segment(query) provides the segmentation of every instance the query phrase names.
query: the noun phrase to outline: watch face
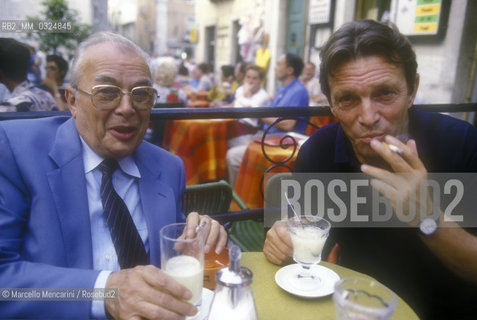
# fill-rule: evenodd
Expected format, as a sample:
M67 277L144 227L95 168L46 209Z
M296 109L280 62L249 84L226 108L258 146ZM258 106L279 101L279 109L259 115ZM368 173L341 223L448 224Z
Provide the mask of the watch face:
M430 235L434 233L437 229L437 225L436 221L431 218L425 218L421 223L419 227L422 233L426 235Z

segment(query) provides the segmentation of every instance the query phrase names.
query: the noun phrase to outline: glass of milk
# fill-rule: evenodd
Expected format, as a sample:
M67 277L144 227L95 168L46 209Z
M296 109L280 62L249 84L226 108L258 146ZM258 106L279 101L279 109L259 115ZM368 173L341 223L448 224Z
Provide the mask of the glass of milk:
M193 237L185 237L185 231L186 223L175 223L163 227L160 231L161 259L161 267L162 271L189 289L192 293L192 297L188 302L200 308L203 286L204 260L204 245L205 237L202 228L198 227L195 231Z
M301 267L293 276L292 283L298 288L305 290L315 290L320 287L321 282L319 275L312 271L312 266L321 262L321 254L331 226L329 222L321 217L309 215L302 216L294 216L288 219L288 229L291 237L293 248L293 258Z

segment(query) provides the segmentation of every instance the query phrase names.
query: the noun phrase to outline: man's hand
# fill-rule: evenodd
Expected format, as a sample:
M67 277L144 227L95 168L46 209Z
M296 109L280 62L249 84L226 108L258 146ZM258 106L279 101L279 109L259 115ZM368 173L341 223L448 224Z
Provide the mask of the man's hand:
M266 258L271 262L275 264L280 265L290 261L293 255L293 249L290 235L289 234L287 226L286 221L277 221L267 233L266 238L264 243L264 247L263 251Z
M118 288L118 299L105 299L105 307L108 313L116 319L182 319L186 316L191 316L197 314L197 308L185 301L192 297L192 293L186 288L168 276L159 269L151 265L147 266L139 266L132 269L126 269L110 274L106 283L106 288Z
M206 215L200 215L196 212L192 212L188 214L186 222L187 223L186 230L186 238L190 238L194 237L197 227L199 226L204 229L205 235L205 246L204 250L207 254L213 247L218 255L223 249L226 245L227 241L227 233L223 226L221 225L215 220Z
M385 142L395 146L402 150L402 154L393 151L383 143L377 140L372 140L370 144L374 151L377 153L390 165L394 172L391 172L380 168L368 165L362 165L361 170L365 173L375 178L371 182L372 187L388 198L391 202L395 211L399 214L398 218L414 227L426 216L431 215L433 211L432 200L426 187L423 183L427 178L427 171L420 159L417 152L416 144L414 140L410 140L405 144L391 136L385 136Z
M399 201L408 202L410 198L414 201L413 205L417 213L415 219L408 223L416 227L423 217L420 217L420 210L429 215L433 211L431 198L427 190L422 194L424 199L420 200L421 186L422 182L427 178L427 171L418 156L415 140L409 140L405 145L394 137L386 136L386 143L395 145L403 151L402 155L397 154L377 140L371 141L371 146L392 168L396 172L391 172L367 165L362 165L362 171L376 178L371 183L377 190L388 197L396 210ZM477 237L467 232L456 223L444 221L442 212L440 212L440 228L431 236L421 236L422 240L435 255L456 274L465 279L477 284ZM407 172L408 176L399 176L399 172ZM408 207L401 205L404 211ZM412 177L407 179L403 177Z

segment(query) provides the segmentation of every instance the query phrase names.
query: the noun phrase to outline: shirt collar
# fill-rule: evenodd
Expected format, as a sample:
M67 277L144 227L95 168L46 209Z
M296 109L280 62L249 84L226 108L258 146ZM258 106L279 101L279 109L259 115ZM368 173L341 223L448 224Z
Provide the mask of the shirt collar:
M104 159L104 158L94 152L84 140L80 135L80 139L83 147L83 157L85 173L88 173L95 169ZM128 156L122 159L118 159L118 163L122 171L127 174L133 177L141 178L139 170L132 156Z

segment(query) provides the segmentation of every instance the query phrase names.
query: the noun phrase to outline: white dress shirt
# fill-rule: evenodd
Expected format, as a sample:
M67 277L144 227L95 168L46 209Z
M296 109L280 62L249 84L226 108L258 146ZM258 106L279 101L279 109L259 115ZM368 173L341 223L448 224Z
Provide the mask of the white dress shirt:
M268 94L262 87L255 93L249 97L244 97L244 87L243 85L236 89L235 96L234 107L242 107L240 108L249 107L253 108L258 107L264 107L268 106L270 102L270 98ZM259 119L244 118L239 120L252 126L253 127L259 127Z
M104 159L93 151L81 137L83 149L83 158L86 181L92 240L93 266L94 270L102 270L98 276L95 283L95 288L105 288L107 279L111 272L120 270L117 256L108 227L104 218L102 203L100 193L102 174L98 166ZM138 179L141 178L138 168L132 156L118 160L119 167L113 174L113 185L117 193L123 200L128 208L139 234L143 241L147 254L149 251L149 247L146 221L143 212L139 192ZM104 301L100 300L93 300L91 313L93 318L105 318Z

